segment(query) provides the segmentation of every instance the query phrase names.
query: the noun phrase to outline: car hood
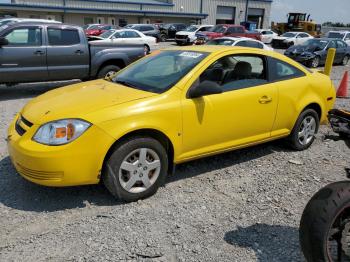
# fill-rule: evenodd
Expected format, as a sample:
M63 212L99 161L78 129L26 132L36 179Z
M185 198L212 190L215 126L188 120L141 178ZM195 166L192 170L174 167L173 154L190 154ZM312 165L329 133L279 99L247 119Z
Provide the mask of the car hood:
M316 52L316 47L314 46L303 46L299 45L297 46L293 46L287 49L287 52L291 53L300 54L305 52L312 53L321 51L323 50L317 50Z
M291 39L294 37L287 37L277 36L273 38L276 40L284 40Z
M30 101L23 109L21 113L26 119L35 124L41 124L55 120L69 118L82 118L86 115L104 108L153 96L156 94L135 89L103 80L97 80L88 82L76 84L50 91Z
M196 34L196 32L190 32L184 31L180 31L175 34L177 35L185 35Z

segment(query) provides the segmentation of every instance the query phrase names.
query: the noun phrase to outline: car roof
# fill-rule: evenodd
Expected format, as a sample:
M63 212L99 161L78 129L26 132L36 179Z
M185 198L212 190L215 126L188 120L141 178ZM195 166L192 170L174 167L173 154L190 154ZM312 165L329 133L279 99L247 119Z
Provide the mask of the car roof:
M22 21L20 22L11 24L5 29L10 28L12 28L19 27L27 25L32 26L36 26L43 25L59 27L69 27L80 28L80 26L71 24L56 23L40 22L30 22Z

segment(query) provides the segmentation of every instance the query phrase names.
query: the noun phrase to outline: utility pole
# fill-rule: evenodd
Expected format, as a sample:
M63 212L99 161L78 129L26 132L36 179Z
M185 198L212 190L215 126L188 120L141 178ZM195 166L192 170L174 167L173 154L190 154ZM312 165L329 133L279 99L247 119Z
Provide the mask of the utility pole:
M248 20L248 12L249 0L246 0L245 16L245 21L243 22L247 22Z

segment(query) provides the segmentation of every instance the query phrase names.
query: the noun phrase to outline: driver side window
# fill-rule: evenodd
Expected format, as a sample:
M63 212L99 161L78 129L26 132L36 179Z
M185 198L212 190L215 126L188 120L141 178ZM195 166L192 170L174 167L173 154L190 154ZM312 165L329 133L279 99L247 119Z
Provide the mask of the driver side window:
M224 92L246 88L261 85L267 83L266 64L264 56L248 55L237 55L227 56L220 59L215 62L204 71L199 78L199 82L209 81L218 84Z

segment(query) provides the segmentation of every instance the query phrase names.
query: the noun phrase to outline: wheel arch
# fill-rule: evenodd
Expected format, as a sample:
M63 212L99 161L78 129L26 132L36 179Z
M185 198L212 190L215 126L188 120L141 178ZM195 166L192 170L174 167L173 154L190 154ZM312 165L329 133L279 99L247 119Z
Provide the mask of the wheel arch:
M102 168L102 174L105 173L106 163L116 148L122 143L128 139L132 138L133 137L150 137L160 142L164 147L167 152L168 156L168 173L172 174L174 171L175 164L174 163L174 146L171 140L162 132L158 130L150 128L144 128L142 129L134 130L130 132L125 134L114 142L110 147L107 152L107 153L104 158Z
M312 109L316 111L319 117L320 122L322 119L322 113L323 115L322 107L318 104L320 103L313 102L304 107L302 111L301 112L305 111L307 109Z

